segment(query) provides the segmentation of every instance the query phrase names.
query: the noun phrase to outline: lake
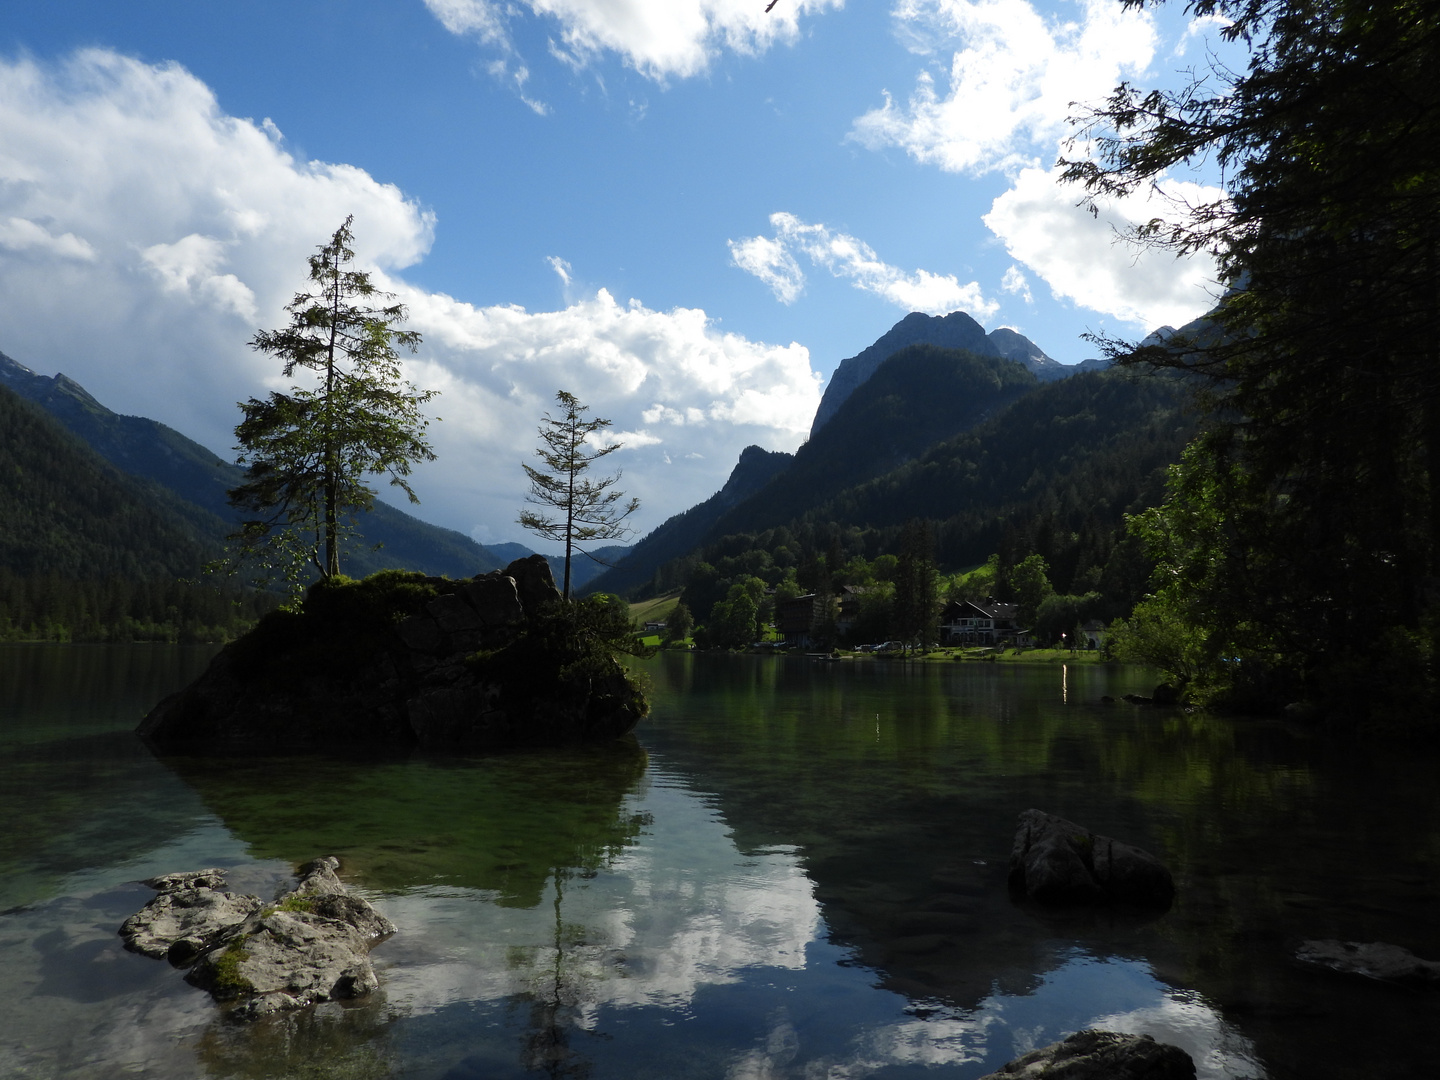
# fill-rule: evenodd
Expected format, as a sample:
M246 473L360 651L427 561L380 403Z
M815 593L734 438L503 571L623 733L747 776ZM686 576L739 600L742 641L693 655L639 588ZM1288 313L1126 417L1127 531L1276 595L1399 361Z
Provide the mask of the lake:
M913 665L887 661L818 664L799 658L663 654L640 664L652 684L653 713L631 738L603 747L464 758L155 758L130 732L149 706L199 672L214 650L201 647L0 646L0 1075L8 1077L678 1078L834 1080L977 1077L1083 1026L1149 1033L1190 1050L1202 1077L1357 1077L1432 1074L1440 998L1302 968L1291 957L1304 938L1389 941L1440 960L1440 770L1433 756L1324 739L1278 722L1216 718L1099 702L1154 684L1143 670L1098 666ZM400 928L373 952L380 993L251 1027L234 1026L167 964L124 951L115 930L154 894L137 880L173 871L226 866L231 889L272 896L299 863L329 853L342 858L342 876ZM1156 852L1174 871L1179 897L1169 913L1150 919L1028 911L1010 900L1004 877L1017 814L1032 805Z

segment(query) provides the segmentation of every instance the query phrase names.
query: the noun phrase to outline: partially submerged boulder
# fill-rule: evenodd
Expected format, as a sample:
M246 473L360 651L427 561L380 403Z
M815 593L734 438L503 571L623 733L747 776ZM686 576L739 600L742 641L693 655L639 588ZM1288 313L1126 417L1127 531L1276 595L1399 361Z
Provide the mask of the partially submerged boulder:
M1193 1059L1180 1047L1155 1041L1150 1035L1129 1035L1091 1029L1078 1032L1059 1042L1024 1055L980 1080L1013 1080L1017 1078L1068 1080L1194 1080L1197 1074Z
M1337 972L1415 988L1440 989L1440 962L1424 960L1401 946L1382 942L1362 943L1327 939L1304 941L1297 951L1296 958L1304 963L1320 966Z
M1034 808L1021 813L1010 857L1009 882L1012 893L1048 906L1115 904L1144 909L1168 908L1175 898L1172 873L1151 853L1106 836L1097 835L1082 826Z
M216 868L192 872L171 874L146 880L141 883L159 892L143 909L125 921L119 931L129 949L157 959L169 957L175 966L186 966L205 950L233 935L237 928L264 906L259 897L223 892L224 871Z
M358 998L379 987L368 955L371 948L395 932L395 927L361 898L351 895L336 875L339 862L332 857L315 860L300 868L298 886L269 905L257 897L223 892L223 871L207 870L150 879L144 883L160 893L120 927L127 947L151 957L166 957L174 967L190 968L185 979L231 1007L230 1016L247 1021L325 1001Z
M249 633L220 652L198 680L154 707L137 732L158 749L292 749L329 746L418 747L439 750L556 744L614 738L631 730L649 707L616 659L570 625L575 619L594 618L598 599L563 607L546 560L534 555L500 570L463 581L388 570L359 582L342 579L312 586L301 611L272 611Z

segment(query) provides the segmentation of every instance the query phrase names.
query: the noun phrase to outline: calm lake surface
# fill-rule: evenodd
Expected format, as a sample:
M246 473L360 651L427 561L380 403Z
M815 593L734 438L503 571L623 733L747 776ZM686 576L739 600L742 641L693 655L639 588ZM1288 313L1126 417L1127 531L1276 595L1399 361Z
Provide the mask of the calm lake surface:
M0 646L0 1077L720 1078L724 1080L978 1077L1025 1051L1087 1026L1149 1033L1190 1050L1203 1077L1358 1077L1432 1075L1440 998L1299 968L1288 958L1305 937L1393 942L1440 960L1440 773L1435 758L1321 740L1277 723L1225 720L1098 704L1154 682L1135 669L811 663L803 659L662 655L641 665L653 682L654 711L633 739L602 748L455 760L157 759L129 733L149 706L203 669L211 648ZM153 895L136 880L178 870L230 867L230 888L271 896L298 863L328 853L342 858L342 875L400 928L373 953L383 990L358 1006L330 1005L273 1023L238 1028L166 964L124 951L115 929ZM1172 911L1147 923L1089 914L1062 919L1017 908L1004 886L1016 814L1033 805L1153 850L1174 870L1180 895Z

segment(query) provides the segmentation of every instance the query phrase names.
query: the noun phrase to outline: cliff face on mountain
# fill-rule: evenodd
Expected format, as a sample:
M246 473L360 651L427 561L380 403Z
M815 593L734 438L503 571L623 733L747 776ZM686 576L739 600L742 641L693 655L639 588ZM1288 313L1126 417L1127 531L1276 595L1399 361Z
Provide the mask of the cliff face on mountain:
M964 432L992 416L1038 385L1036 378L1019 365L997 356L922 344L905 347L889 357L837 410L833 418L796 452L793 462L760 490L723 515L711 528L711 535L753 531L775 525L804 514L844 490L882 476L912 460L933 445Z

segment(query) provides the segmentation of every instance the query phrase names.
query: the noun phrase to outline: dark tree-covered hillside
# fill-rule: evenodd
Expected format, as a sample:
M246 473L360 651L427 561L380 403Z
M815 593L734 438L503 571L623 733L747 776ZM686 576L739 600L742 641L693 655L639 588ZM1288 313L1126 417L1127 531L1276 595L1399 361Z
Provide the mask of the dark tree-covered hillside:
M975 565L998 553L1001 591L1012 567L1037 554L1047 564L1050 584L1061 594L1101 594L1093 609L1107 619L1125 614L1146 593L1151 566L1139 542L1125 534L1125 517L1154 505L1163 497L1165 474L1196 430L1185 385L1176 379L1093 371L1034 389L973 430L937 444L914 461L840 493L807 512L764 529L717 537L662 571L670 579L688 582L684 600L699 617L737 580L755 575L774 585L792 576L807 591L856 556L871 560L900 554L904 525L917 518L933 523L936 559L947 571Z
M1058 587L1067 588L1077 572L1106 560L1124 515L1154 504L1162 497L1164 469L1176 460L1195 428L1185 409L1186 395L1174 380L1134 378L1096 371L1040 387L982 426L932 448L922 457L868 483L850 489L805 516L815 522L828 520L886 530L897 529L910 518L925 517L937 522L937 555L943 564L956 567L977 563L999 551L1004 562L1037 552L1048 558Z
M73 578L125 577L140 580L195 574L205 559L219 552L214 532L202 531L173 510L164 489L123 475L64 429L44 411L0 386L0 542L0 566L21 575L56 574Z
M889 472L924 453L931 445L974 427L1038 385L1036 378L1023 367L1008 359L919 344L896 352L840 406L835 415L798 450L793 463L762 489L718 520L711 530L710 537L771 527L799 518L846 489Z
M156 484L123 475L41 409L0 385L0 640L121 641L210 641L235 635L276 602L273 598L191 583L206 559L218 554L223 523Z

